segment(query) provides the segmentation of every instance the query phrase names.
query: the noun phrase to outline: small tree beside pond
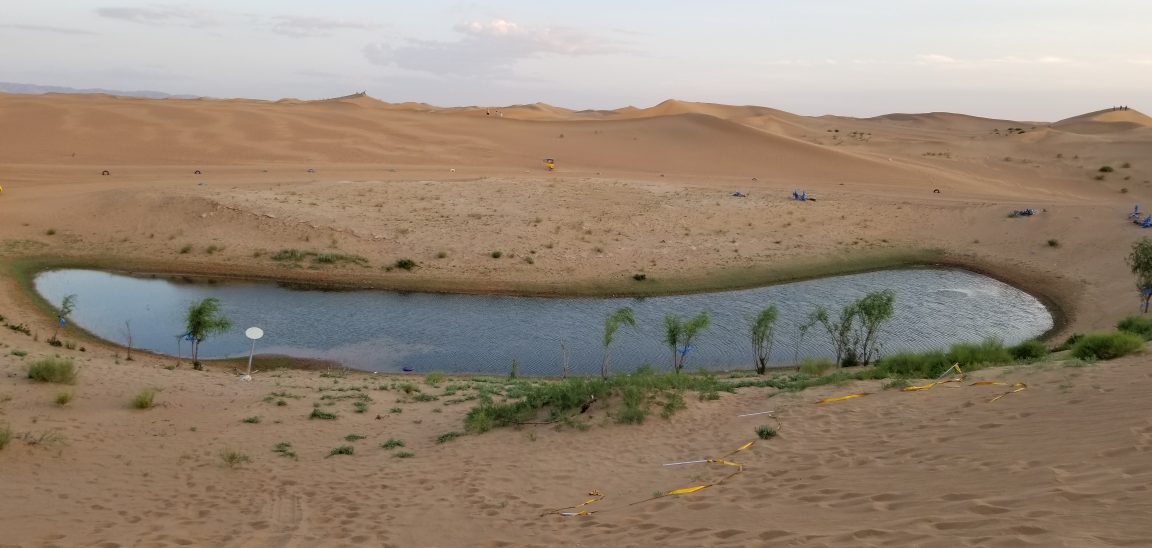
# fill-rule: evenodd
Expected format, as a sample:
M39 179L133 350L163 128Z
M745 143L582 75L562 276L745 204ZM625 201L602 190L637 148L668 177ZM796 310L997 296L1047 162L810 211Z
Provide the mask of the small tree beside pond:
M198 352L200 344L210 336L224 334L232 328L232 321L221 313L221 301L213 296L191 304L188 309L185 317L186 331L185 337L191 341L193 366L200 370L200 364L198 360Z
M697 315L686 320L678 315L668 314L664 317L665 337L665 342L672 352L674 372L680 373L684 367L687 356L691 349L691 343L698 334L710 326L710 319L706 311L702 311Z
M1136 287L1141 297L1141 309L1145 314L1148 310L1149 303L1152 298L1152 240L1145 236L1140 241L1133 244L1131 254L1125 259L1136 279Z
M870 293L844 307L837 318L833 319L825 307L819 304L809 316L809 321L805 328L817 325L822 326L829 336L835 353L835 362L841 367L869 363L878 357L879 349L879 335L882 327L894 316L895 292L889 289Z
M610 346L614 340L614 336L616 332L621 325L631 326L634 330L637 326L634 317L634 312L632 308L628 307L622 307L607 315L604 325L604 335L603 340L604 350L601 368L602 378L608 378L609 374Z
M776 322L778 318L778 309L774 306L768 306L757 315L752 321L750 332L751 341L756 359L756 372L761 375L765 374L774 341L774 331Z
M63 344L57 337L60 327L66 324L66 319L74 310L77 298L76 294L70 294L65 296L60 306L55 310L58 317L58 321L54 331L52 337L46 341L53 346L62 346Z

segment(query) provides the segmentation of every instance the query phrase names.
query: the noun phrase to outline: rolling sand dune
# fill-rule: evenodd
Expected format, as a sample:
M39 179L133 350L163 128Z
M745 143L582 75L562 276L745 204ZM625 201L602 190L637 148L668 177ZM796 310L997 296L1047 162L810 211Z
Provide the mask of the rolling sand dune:
M1062 321L1054 337L1108 327L1138 308L1125 257L1132 243L1149 234L1126 219L1135 203L1152 204L1152 123L1137 111L1100 111L1053 123L986 119L947 113L804 117L769 108L668 101L652 107L579 112L548 105L442 108L418 103L390 104L360 94L321 101L159 100L93 95L0 95L0 264L29 260L137 270L230 275L408 289L557 293L650 293L723 288L904 263L938 262L975 268L1014 282L1054 305ZM823 387L788 396L750 388L640 426L616 426L596 407L587 433L532 426L435 443L436 435L459 429L469 404L418 403L357 374L340 383L369 385L373 403L364 415L337 399L338 421L308 421L308 413L334 379L307 372L266 372L246 384L221 371L194 372L152 355L127 363L117 347L82 339L85 351L50 348L42 341L54 324L10 276L2 277L0 314L37 335L0 331L0 421L18 436L0 455L0 546L990 546L1150 546L1152 502L1152 378L1143 355L1085 368L1046 366L982 371L976 378L1028 383L1028 389L989 404L994 387L941 387L915 394L880 390L878 383ZM782 434L739 455L746 471L718 486L684 496L620 506L721 474L713 467L663 468L659 463L720 455L751 440L757 420L735 419L735 414L777 408ZM75 358L83 370L75 388L31 384L23 370L30 360L57 353ZM285 247L361 255L368 266L278 262L270 257ZM540 515L582 501L593 488L607 495L593 516ZM129 410L126 400L147 386L161 388L155 410ZM250 455L254 462L232 469L221 466L219 452L228 446ZM404 438L410 460L378 448L388 437ZM815 399L864 390L875 395L821 406ZM74 390L76 401L60 407L51 401L59 390ZM299 461L272 453L279 442L291 442ZM354 444L355 455L326 457L330 448ZM417 262L412 272L387 267L402 257ZM795 188L815 199L801 203L788 198ZM1039 211L1031 218L1008 216L1026 206Z

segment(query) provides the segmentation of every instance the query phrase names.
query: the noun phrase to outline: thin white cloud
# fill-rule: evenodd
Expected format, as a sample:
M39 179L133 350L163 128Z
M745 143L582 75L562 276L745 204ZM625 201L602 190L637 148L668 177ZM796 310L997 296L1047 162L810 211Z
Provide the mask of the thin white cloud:
M379 23L367 21L350 21L314 16L306 16L287 15L276 17L276 22L272 29L276 33L294 37L304 37L331 36L335 30L344 29L351 29L368 30L377 29L383 26Z
M114 7L100 8L96 10L97 14L103 17L147 24L178 23L196 27L207 27L221 24L222 20L216 13L209 10L178 5L156 5L149 8L123 7Z
M473 22L456 26L454 30L463 35L459 41L451 42L409 39L406 45L398 46L382 43L371 43L363 51L371 63L437 74L462 76L511 75L512 68L518 61L547 54L577 56L619 53L626 51L620 44L577 29L562 27L527 27L503 20L495 20L488 23Z
M953 58L936 54L929 54L925 55L919 55L917 58L924 62L939 64L946 64L955 63L958 61Z
M80 35L98 35L98 33L86 30L60 27L39 25L15 24L10 26L17 29L63 34Z

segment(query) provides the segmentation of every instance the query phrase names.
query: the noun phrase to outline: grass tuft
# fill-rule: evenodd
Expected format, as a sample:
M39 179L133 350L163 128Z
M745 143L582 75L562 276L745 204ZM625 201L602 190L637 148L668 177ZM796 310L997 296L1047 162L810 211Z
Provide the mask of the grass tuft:
M0 427L0 450L3 450L10 442L13 437L13 431L9 425L5 425L2 427Z
M1145 339L1141 336L1126 332L1098 332L1087 334L1072 346L1071 353L1073 357L1084 359L1090 359L1109 360L1129 354L1143 348Z
M67 405L73 398L73 392L61 392L56 395L55 400L55 404L62 406Z
M453 431L442 434L436 438L436 443L441 444L445 443L459 437L463 435L463 433L455 431Z
M499 259L502 255L502 252L498 250L491 252L492 259L493 258Z
M142 390L130 400L130 406L137 409L148 409L153 407L156 390L152 389L146 389Z
M812 376L820 376L824 374L829 370L836 366L831 360L824 358L819 359L815 358L805 357L800 364L800 372Z
M402 451L398 452L393 455L394 458L399 458L404 459L411 458L415 456L414 453Z
M404 447L406 443L402 440L396 439L390 437L387 441L381 444L381 448L386 449L393 449L399 447Z
M247 423L254 424L258 424L261 420L259 416L252 416L243 419L242 422Z
M77 374L76 368L71 359L54 357L49 357L34 362L29 366L28 377L39 382L48 382L62 384L74 384L76 380Z
M356 434L350 434L344 437L345 441L354 442L363 439L365 439L365 436L360 435Z
M298 457L295 452L291 450L292 445L288 442L279 442L273 451L283 457L288 457L298 461Z
M1145 340L1152 340L1152 318L1145 316L1130 316L1118 322L1116 328L1120 331L1140 336Z
M329 454L329 456L338 455L353 455L355 449L351 446L341 446L332 449Z
M1023 361L1026 360L1034 360L1042 358L1050 352L1044 344L1036 340L1027 340L1007 349L1014 359Z
M231 448L227 448L220 451L219 455L224 464L230 468L233 468L242 464L251 462L251 458L247 455Z
M755 432L760 439L765 440L771 439L777 435L777 431L773 428L767 425L761 425L755 428Z
M317 408L314 408L309 416L309 419L333 420L337 420L337 414L323 411Z
M394 267L402 270L410 271L417 266L416 262L414 260L406 258L401 258L394 263Z
M446 379L445 373L440 371L434 371L425 375L424 381L427 385L432 387L436 387Z

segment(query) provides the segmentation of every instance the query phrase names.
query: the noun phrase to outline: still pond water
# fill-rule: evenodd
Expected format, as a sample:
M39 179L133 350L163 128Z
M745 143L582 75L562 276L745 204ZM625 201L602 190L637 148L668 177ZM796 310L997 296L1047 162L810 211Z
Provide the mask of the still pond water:
M201 358L246 356L250 344L243 334L246 327L260 326L266 335L256 343L257 353L326 359L363 370L389 372L410 366L416 370L506 374L515 359L524 375L559 375L562 362L561 343L568 349L571 374L598 374L600 362L603 318L620 306L632 306L640 329L620 328L612 351L613 370L627 371L647 362L662 370L670 366L670 352L661 342L662 317L668 312L688 316L707 309L713 326L701 335L689 355L687 368L731 369L752 368L753 356L747 335L749 317L770 304L781 310L772 362L792 364L795 356L831 356L829 338L814 328L800 341L797 328L818 303L835 311L870 291L896 290L896 313L881 335L882 351L941 349L952 343L996 336L1011 344L1037 336L1053 327L1052 314L1034 297L1002 282L964 270L924 268L881 271L736 291L647 298L553 298L416 293L375 290L343 291L300 290L272 284L169 277L139 277L88 270L45 271L34 280L38 292L55 305L67 294L78 294L78 305L69 320L104 339L123 343L125 322L130 319L135 346L159 353L188 356L188 342L178 347L183 312L192 301L216 296L235 325L232 332L203 342Z

